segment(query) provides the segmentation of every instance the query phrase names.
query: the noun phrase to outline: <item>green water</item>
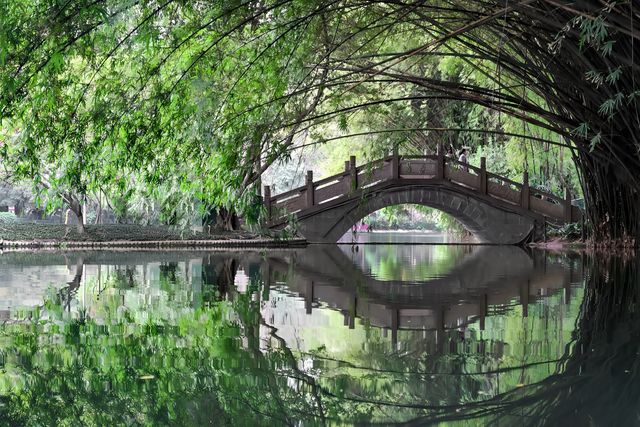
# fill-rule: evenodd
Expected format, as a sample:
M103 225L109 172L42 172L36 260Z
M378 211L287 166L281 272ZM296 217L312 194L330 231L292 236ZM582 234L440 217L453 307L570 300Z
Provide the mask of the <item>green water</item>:
M373 246L328 246L257 252L150 252L6 253L0 256L0 317L0 422L7 425L339 425L378 423L465 425L562 424L568 419L588 420L601 426L600 413L609 413L614 404L598 393L610 386L618 390L617 368L622 369L625 390L632 392L638 388L631 369L636 366L638 330L628 299L618 300L606 314L601 302L610 297L602 281L628 273L621 260L596 269L588 256L575 253L549 253L510 247L377 245ZM616 415L623 424L637 415L637 398L631 398ZM626 335L605 339L622 325ZM606 321L604 340L595 325ZM610 368L606 362L618 356L623 361ZM582 404L589 410L576 415Z

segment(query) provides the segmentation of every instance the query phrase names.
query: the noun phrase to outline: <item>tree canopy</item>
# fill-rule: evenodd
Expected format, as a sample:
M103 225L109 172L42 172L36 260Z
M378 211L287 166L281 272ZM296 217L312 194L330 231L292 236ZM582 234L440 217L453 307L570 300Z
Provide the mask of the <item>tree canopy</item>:
M56 1L26 0L0 3L0 107L4 165L15 177L32 179L38 191L49 200L68 200L102 192L112 198L141 194L158 199L161 192L168 206L182 206L178 200L200 200L206 205L240 211L253 220L260 214L260 176L273 162L287 158L295 147L356 133L368 138L380 151L434 148L441 141L481 146L493 141L533 144L565 150L577 165L595 234L617 239L634 238L640 231L638 114L635 64L638 14L630 1L576 3L552 0L488 1L293 1ZM570 180L560 179L560 186L571 187Z

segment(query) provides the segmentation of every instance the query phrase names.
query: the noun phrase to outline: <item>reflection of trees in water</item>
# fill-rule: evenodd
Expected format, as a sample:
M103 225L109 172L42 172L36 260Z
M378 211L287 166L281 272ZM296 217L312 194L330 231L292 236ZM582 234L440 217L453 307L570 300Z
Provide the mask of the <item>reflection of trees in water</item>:
M386 280L421 280L444 275L450 270L463 258L477 249L469 246L388 245L375 245L351 255L356 264L365 272L370 272L374 276Z
M269 334L274 340L273 347L265 351L261 337L260 302L248 294L233 294L233 301L221 301L208 307L201 307L186 311L153 312L153 307L139 307L146 321L140 322L131 315L123 315L116 310L103 310L101 319L79 318L61 309L57 300L47 301L48 318L35 318L31 321L3 325L0 332L3 338L0 380L0 422L13 425L109 424L120 425L162 425L213 424L271 425L275 422L290 425L314 412L317 405L308 397L315 380L297 368L297 361L289 350L279 345L275 329ZM236 267L234 262L223 262L216 275L228 283ZM109 306L109 295L105 295L99 303Z
M82 257L78 257L75 264L74 268L74 276L71 281L67 282L66 286L60 289L58 293L58 297L60 298L65 309L68 310L70 309L71 303L76 294L79 287L80 287L83 275L84 267L84 260Z
M178 262L168 262L162 264L159 266L160 280L170 282L176 282L178 279Z
M576 328L575 340L567 350L567 357L560 367L561 372L538 384L526 399L532 401L526 413L541 419L548 419L558 424L573 423L577 425L637 425L640 405L640 365L638 355L640 351L640 316L638 304L640 298L639 275L640 259L622 260L618 258L599 259L594 265Z
M482 417L485 424L499 424L501 420L507 419L520 425L637 425L640 405L640 358L640 313L637 306L640 299L639 274L640 259L622 260L618 258L599 259L591 269L572 341L566 348L566 352L557 364L555 373L536 383L502 393L490 399L449 408L441 408L433 413L414 419L416 423L472 419Z
M535 305L527 310L526 305L521 308L524 318L514 317L515 322L504 326L511 335L523 335L519 339L484 338L480 330L425 331L424 337L413 331L399 331L398 344L412 343L409 347L389 347L389 340L380 340L373 330L367 330L366 350L353 354L344 354L337 357L321 352L307 355L327 369L321 370L322 394L338 400L325 399L349 414L349 420L363 420L368 413L369 419L406 421L415 418L416 422L424 423L450 419L473 419L499 411L500 405L495 403L507 391L514 389L523 390L522 385L547 377L563 356L563 345L549 346L551 342L560 340L558 336L546 336L548 323L556 327L561 324L565 309L560 302L562 296L559 292L556 296L556 311L546 304ZM576 259L561 257L560 264L573 263ZM565 301L569 304L570 286L565 286ZM335 340L349 340L337 330ZM511 354L510 362L505 365L504 358ZM566 273L570 276L572 269L567 266ZM577 313L576 300L573 313ZM510 347L505 354L505 346Z
M223 257L209 254L202 258L202 273L201 273L203 288L203 297L205 301L219 301L227 299L229 293L233 288L235 281L236 274L238 270L238 261L232 257Z
M11 343L3 345L3 369L30 386L6 391L0 374L1 419L18 424L56 424L77 419L79 413L98 424L117 423L182 423L186 422L253 425L266 424L322 423L328 419L348 422L399 421L421 424L447 420L471 420L485 423L506 418L522 423L541 424L543 419L563 421L577 416L576 426L587 420L606 425L612 407L617 412L621 424L630 423L628 408L638 408L637 356L640 328L635 310L639 294L637 264L614 261L597 264L589 277L587 294L582 304L574 342L558 364L558 372L535 384L512 388L536 370L540 376L559 361L542 353L539 358L503 366L498 361L506 356L505 341L484 338L481 330L430 331L420 339L419 332L399 331L399 341L407 346L391 346L380 330L368 329L367 347L338 357L320 349L301 353L289 348L281 333L261 316L268 295L263 294L257 274L249 274L250 292L244 294L232 291L239 264L235 257L204 256L202 272L203 293L209 287L213 304L167 315L145 325L115 314L100 321L88 318L81 321L63 313L43 323L5 325L0 332ZM180 270L168 263L161 276L170 282L174 276L178 287ZM349 328L335 330L335 340L349 339ZM530 310L529 315L547 322L549 313ZM493 387L496 378L510 378L499 388Z
M110 278L112 285L119 289L130 289L134 288L137 284L136 270L134 266L124 265L126 266L115 266L113 271L110 274ZM160 266L161 275L163 266Z

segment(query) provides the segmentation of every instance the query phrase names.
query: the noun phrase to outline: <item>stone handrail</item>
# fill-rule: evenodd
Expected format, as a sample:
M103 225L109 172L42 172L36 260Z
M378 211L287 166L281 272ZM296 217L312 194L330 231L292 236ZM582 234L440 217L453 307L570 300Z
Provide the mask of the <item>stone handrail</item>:
M305 185L277 195L272 195L270 187L266 185L263 198L270 224L284 221L288 216L332 201L356 196L374 185L393 180L400 184L414 184L418 181L446 181L477 192L481 196L510 204L541 215L548 219L563 223L579 220L581 215L579 208L572 206L570 192L566 191L564 199L544 191L529 186L528 173L524 171L522 184L502 176L486 171L486 158L482 157L480 167L470 165L442 155L410 156L401 156L396 154L356 167L356 156L351 156L350 160L345 162L345 170L340 173L314 182L312 171L308 171Z

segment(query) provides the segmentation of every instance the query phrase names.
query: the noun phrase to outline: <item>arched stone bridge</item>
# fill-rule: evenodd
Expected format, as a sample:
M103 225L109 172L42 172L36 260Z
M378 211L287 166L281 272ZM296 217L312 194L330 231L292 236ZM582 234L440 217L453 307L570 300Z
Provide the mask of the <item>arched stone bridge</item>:
M264 201L268 216L268 228L279 229L286 225L290 217L294 214L300 233L311 243L334 243L355 224L369 214L387 206L402 204L420 204L446 212L455 218L482 243L516 244L543 239L545 223L562 224L581 220L581 210L572 205L569 190L562 198L529 186L527 173L525 171L522 184L487 171L485 158L481 159L480 168L460 163L441 154L424 156L400 156L394 155L357 167L354 155L345 165L345 172L314 182L311 170L307 174L307 185L273 196L269 186L265 187Z

